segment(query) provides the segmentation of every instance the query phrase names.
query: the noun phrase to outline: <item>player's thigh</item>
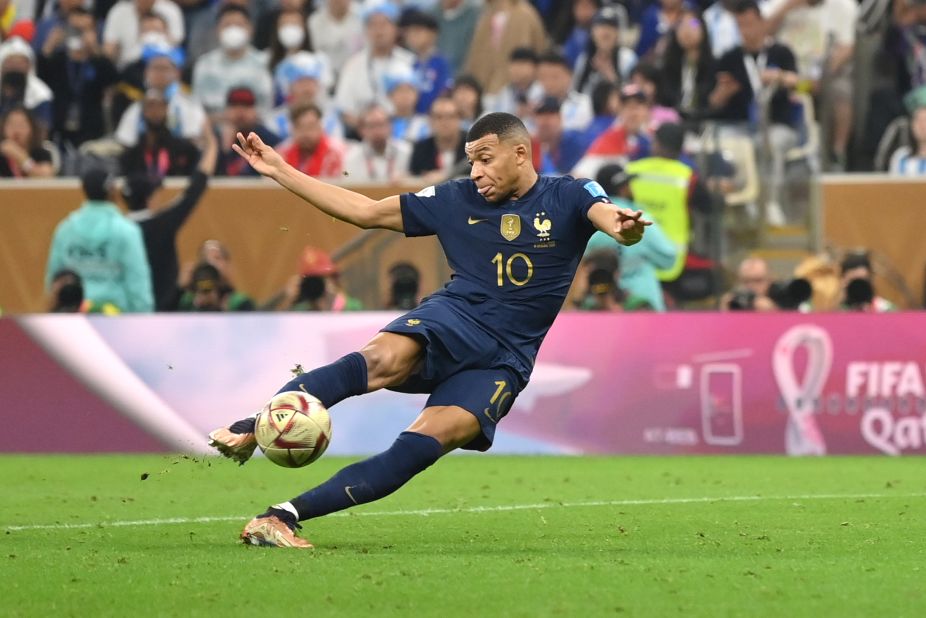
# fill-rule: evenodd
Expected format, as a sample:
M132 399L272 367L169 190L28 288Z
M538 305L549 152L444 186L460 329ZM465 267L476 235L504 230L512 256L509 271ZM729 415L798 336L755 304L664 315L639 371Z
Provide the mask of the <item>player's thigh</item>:
M366 359L368 370L368 382L370 391L399 384L405 381L419 366L423 357L424 346L418 339L413 336L388 332L381 332L376 335L361 349L361 353Z
M460 440L454 442L452 446L472 450L486 451L491 447L498 422L508 413L523 385L522 381L512 369L504 367L485 369L470 369L456 373L435 386L427 403L428 408L451 408L465 411L473 420L465 420L460 416L459 426L468 428L465 434L454 435ZM476 432L468 431L478 428Z
M468 444L481 434L480 423L473 414L458 406L430 406L425 408L407 429L408 431L430 436L438 440L443 447L445 453Z

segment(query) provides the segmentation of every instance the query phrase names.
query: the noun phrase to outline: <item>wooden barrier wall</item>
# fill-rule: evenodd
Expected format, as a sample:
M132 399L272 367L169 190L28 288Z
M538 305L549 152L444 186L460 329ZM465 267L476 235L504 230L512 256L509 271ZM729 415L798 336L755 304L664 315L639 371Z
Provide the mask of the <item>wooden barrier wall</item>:
M334 252L364 232L322 214L268 181L216 180L178 237L178 249L182 263L192 261L201 242L212 237L224 241L231 250L236 286L262 302L274 294L295 271L300 250L309 243ZM926 265L926 182L893 179L880 175L846 175L823 177L823 243L836 248L868 247L900 274L919 306L923 302ZM36 183L0 180L0 307L7 313L42 312L48 303L43 290L44 271L53 232L58 222L81 203L82 195L76 180L59 180ZM342 262L352 293L374 308L384 296L385 272L392 263L403 259L414 263L423 273L422 290L426 293L439 287L450 274L435 238L407 239L387 231L370 235L363 248ZM890 281L881 276L877 281L878 292L905 307L906 299ZM405 190L393 187L356 187L360 191L376 199ZM155 201L165 204L184 183L171 182Z
M924 276L926 272L926 183L921 180L897 179L878 174L824 176L822 183L823 226L822 230L824 245L840 249L867 248L875 255L876 267L882 265L900 276L912 296L913 304L909 303L904 293L884 268L875 279L876 291L902 308L921 308L924 303Z
M215 180L177 238L181 264L193 261L202 242L213 238L221 240L229 247L236 286L259 301L266 300L276 293L296 271L300 252L305 245L311 244L333 252L361 234L362 230L328 217L269 181L241 180ZM15 181L0 181L0 306L6 314L43 311L48 303L43 287L45 269L54 230L59 221L81 204L82 193L76 180L55 180L38 185ZM376 309L383 294L382 286L369 284L371 280L379 281L392 263L401 259L414 263L422 271L422 290L428 292L441 286L448 275L446 262L434 238L407 239L393 232L382 231L344 264L349 267L365 263L377 273L349 290ZM391 187L354 187L359 191L376 199L409 189ZM172 181L154 200L165 205L185 184ZM371 264L370 256L379 260Z

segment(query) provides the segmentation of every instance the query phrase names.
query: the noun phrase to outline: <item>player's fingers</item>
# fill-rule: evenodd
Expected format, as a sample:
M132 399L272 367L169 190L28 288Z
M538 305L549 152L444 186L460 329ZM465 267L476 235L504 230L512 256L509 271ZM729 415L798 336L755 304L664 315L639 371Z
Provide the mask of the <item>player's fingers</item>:
M249 144L256 150L261 149L264 145L260 137L254 132L250 132L247 138Z
M245 159L249 158L248 154L237 144L232 144L232 148L234 152L235 152Z
M237 132L236 137L237 141L241 148L247 149L248 147L248 143L245 137L242 132Z

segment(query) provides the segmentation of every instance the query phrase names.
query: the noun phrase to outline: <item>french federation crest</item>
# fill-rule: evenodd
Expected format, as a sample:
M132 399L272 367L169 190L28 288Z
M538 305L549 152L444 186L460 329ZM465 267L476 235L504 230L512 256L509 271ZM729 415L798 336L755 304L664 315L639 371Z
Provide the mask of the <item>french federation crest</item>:
M515 240L521 233L521 220L519 215L515 214L503 214L501 220L500 233L506 240L511 241Z

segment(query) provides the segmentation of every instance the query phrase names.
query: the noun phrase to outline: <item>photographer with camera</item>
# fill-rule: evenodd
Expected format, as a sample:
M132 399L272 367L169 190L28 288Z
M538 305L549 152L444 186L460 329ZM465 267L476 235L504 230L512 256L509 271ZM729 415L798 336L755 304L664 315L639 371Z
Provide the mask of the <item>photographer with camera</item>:
M840 264L842 294L840 304L841 310L875 313L895 311L896 307L889 301L877 295L873 284L873 272L869 254L865 251L855 251L847 254L843 259Z
M389 287L389 297L385 308L406 311L416 307L421 303L420 290L420 271L412 264L404 261L393 264L388 271Z
M812 295L812 288L810 282L802 278L794 278L786 280L773 280L770 276L767 262L760 258L751 257L742 261L738 269L736 286L721 298L720 307L721 311L756 311L761 312L805 310Z
M338 269L328 253L318 247L306 246L299 258L299 273L290 278L285 288L263 305L260 310L299 311L350 311L363 309L360 301L347 295L340 285Z

